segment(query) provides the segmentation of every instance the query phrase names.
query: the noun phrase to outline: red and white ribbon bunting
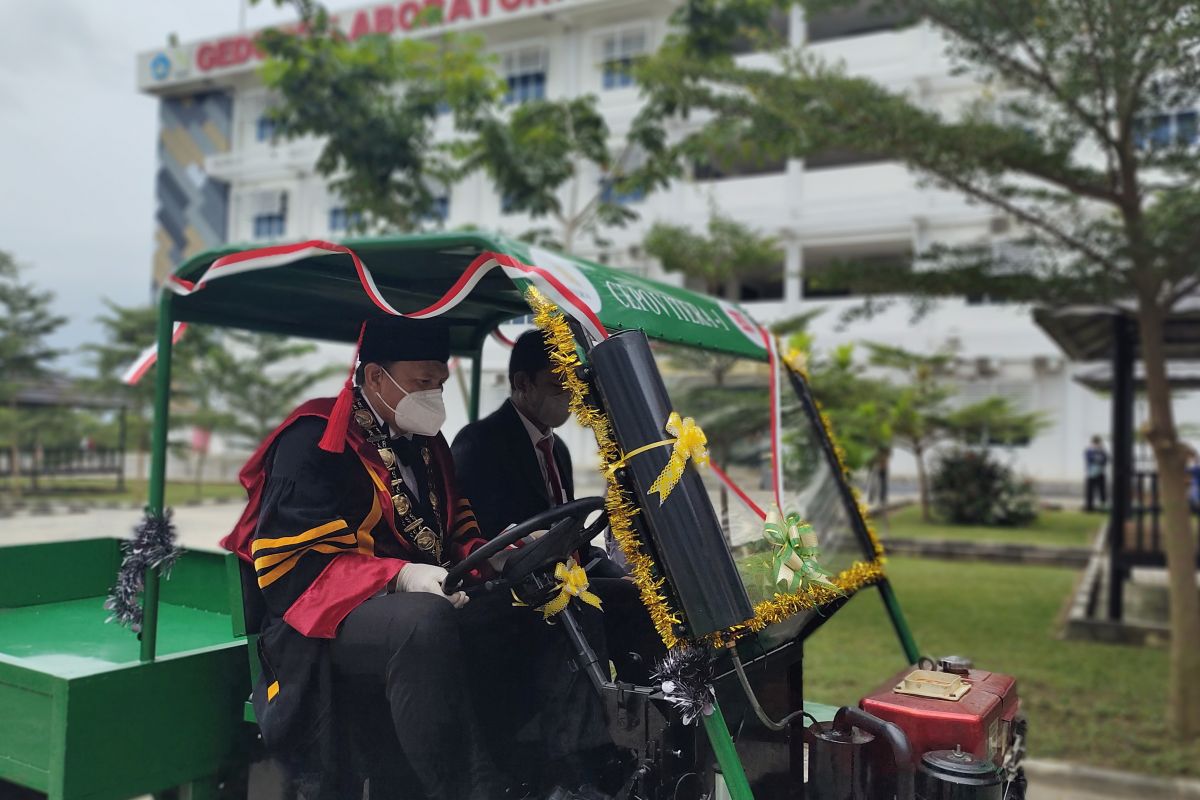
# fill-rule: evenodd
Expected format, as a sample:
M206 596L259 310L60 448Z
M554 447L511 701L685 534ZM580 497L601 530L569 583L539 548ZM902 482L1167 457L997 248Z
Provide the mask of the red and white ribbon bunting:
M782 457L782 407L779 374L779 361L775 337L770 334L765 327L759 327L768 356L770 383L770 429L772 464L772 486L777 507L783 510L785 494Z
M153 343L143 350L138 357L122 375L121 380L126 385L136 385L157 360L157 343ZM187 323L177 322L173 325L172 340L172 345L177 344L187 330Z
M170 276L163 287L182 296L189 296L204 289L210 282L247 272L284 266L312 257L342 254L350 257L363 290L374 305L387 314L415 319L432 318L446 313L459 305L492 269L500 267L509 278L529 281L579 323L587 334L597 342L608 337L607 331L592 309L563 283L552 271L533 265L528 265L509 255L487 251L478 256L440 299L428 307L406 314L399 312L384 298L367 266L355 252L346 246L324 241L314 240L295 244L274 246L230 254L214 261L196 283ZM134 384L154 362L158 351L151 347L126 373Z

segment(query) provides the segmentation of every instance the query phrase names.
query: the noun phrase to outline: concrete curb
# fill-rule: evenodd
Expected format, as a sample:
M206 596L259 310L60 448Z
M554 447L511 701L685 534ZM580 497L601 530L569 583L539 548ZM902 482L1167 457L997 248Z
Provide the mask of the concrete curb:
M97 501L93 503L74 502L70 503L37 503L14 508L0 508L0 518L9 518L18 517L23 518L87 513L100 510L141 510L146 503L139 502ZM199 500L187 500L172 507L182 508L236 504L245 504L245 499L203 498Z
M1047 546L956 540L888 538L883 539L884 548L889 554L952 560L971 560L1056 566L1078 568L1087 566L1091 553L1088 548Z
M1118 798L1137 798L1147 800L1200 800L1200 780L1181 778L1163 778L1058 761L1026 758L1023 762L1027 778L1041 789L1069 789L1086 791Z

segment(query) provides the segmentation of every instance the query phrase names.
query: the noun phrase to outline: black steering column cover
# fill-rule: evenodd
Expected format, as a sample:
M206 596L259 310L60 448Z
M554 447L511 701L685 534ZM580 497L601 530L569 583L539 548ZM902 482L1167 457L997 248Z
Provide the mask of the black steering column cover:
M627 480L641 511L635 518L640 530L651 538L651 548L679 600L690 637L698 637L742 623L753 616L753 610L703 482L690 462L681 479L664 503L646 493L669 459L672 447L664 446L638 454L626 464ZM672 409L668 393L656 366L645 334L640 331L622 331L593 346L589 357L601 399L622 453L669 437L663 428Z

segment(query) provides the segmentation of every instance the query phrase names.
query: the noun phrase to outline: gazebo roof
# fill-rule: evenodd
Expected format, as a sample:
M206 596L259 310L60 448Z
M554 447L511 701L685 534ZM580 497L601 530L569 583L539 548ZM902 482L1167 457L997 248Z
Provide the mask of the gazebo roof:
M16 393L16 405L20 408L64 408L119 409L127 406L126 400L120 397L101 395L82 387L76 379L59 376L48 376L36 381L26 382Z
M1173 390L1191 390L1200 389L1200 364L1184 363L1170 363L1168 367L1168 383ZM1113 372L1110 364L1102 364L1086 370L1074 376L1074 381L1097 392L1111 392L1113 387ZM1135 366L1134 381L1136 391L1145 391L1145 372L1142 363L1138 362Z
M1140 344L1137 340L1137 319L1132 303L1122 303L1115 306L1070 306L1062 308L1039 308L1034 310L1034 319L1059 346L1070 359L1078 361L1111 361L1114 350L1114 318L1123 317L1129 321L1134 338L1134 358L1140 358ZM1168 361L1200 361L1200 296L1192 296L1180 302L1164 322L1165 355Z

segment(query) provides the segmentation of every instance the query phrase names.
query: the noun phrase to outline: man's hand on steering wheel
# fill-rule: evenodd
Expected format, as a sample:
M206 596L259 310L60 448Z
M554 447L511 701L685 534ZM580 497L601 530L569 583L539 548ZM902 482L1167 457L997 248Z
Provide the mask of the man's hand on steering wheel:
M572 553L589 542L607 526L607 515L603 513L604 497L590 497L579 499L548 509L505 531L486 544L478 548L450 570L443 583L443 590L449 594L459 591L468 575L488 562L491 557L536 531L547 530L543 536L528 544L506 559L499 578L487 582L486 586L491 590L510 588L541 567L551 567L557 562L566 560ZM591 524L587 524L588 517L596 511L601 512Z

